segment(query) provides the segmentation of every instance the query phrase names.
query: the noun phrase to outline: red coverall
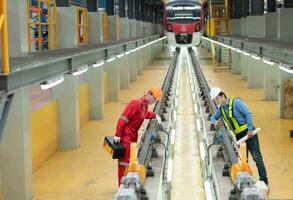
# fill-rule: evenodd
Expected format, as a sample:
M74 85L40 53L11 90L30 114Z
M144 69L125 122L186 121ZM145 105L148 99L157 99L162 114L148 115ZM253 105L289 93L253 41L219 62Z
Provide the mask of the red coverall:
M156 113L148 111L148 101L146 96L143 96L143 97L130 101L120 117L117 123L115 136L122 138L120 142L124 145L126 149L124 158L118 159L118 183L120 187L121 181L121 179L124 175L125 170L128 165L130 158L130 146L132 142L137 142L138 135L138 131L144 120L145 119L152 119L156 118Z

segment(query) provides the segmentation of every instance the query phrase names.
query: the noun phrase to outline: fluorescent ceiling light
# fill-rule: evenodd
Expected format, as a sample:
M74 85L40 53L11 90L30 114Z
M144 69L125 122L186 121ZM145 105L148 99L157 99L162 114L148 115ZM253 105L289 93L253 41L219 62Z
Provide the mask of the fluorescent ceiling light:
M196 123L197 131L200 132L201 128L200 120L199 117L196 121Z
M252 55L248 52L243 51L243 53L245 56L249 56Z
M252 54L251 57L257 60L260 60L260 57L256 55Z
M97 63L93 64L93 68L97 68L102 66L103 64L104 66L104 61L100 61L102 62L95 62Z
M274 65L275 62L274 62L270 60L262 59L263 62L269 65Z
M131 53L132 52L129 51L125 52L125 55L127 55Z
M137 49L133 49L132 48L131 53L134 53L136 50Z
M204 183L205 194L206 200L213 200L213 197L210 184L209 180L206 180Z
M117 58L120 58L124 56L124 53L117 55Z
M205 158L205 150L203 142L201 141L199 145L200 149L200 154L201 160L203 160L204 162Z
M172 129L171 132L171 139L170 144L172 144L173 145L175 141L175 129Z
M285 66L284 67L281 63L279 66L280 69L288 73L293 74L293 69L290 69Z
M108 59L105 61L109 63L115 60L116 59L115 55L114 57Z
M235 50L239 53L242 53L242 50L238 49Z
M84 66L86 67L83 67L79 69L74 70L72 73L72 75L76 76L81 75L81 74L86 72L87 70L88 72L88 66Z
M63 75L49 80L44 81L40 83L40 86L42 90L46 90L55 86L63 82L64 81L64 77Z
M168 158L168 162L167 175L167 181L169 184L172 180L173 172L172 174L173 170L173 159L172 158Z

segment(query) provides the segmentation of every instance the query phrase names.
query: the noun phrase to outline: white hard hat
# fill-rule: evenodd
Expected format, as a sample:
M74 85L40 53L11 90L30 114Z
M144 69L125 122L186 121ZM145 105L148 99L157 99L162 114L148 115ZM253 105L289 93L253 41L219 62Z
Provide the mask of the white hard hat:
M224 91L220 88L218 87L214 87L212 88L211 88L210 92L210 96L213 101L220 93L220 92Z

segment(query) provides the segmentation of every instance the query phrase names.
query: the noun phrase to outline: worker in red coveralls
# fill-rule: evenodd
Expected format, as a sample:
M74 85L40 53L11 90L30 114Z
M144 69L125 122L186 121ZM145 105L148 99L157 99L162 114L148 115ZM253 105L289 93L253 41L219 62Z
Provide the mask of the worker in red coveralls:
M118 143L121 142L125 148L125 154L124 158L118 159L118 181L119 187L121 183L121 179L124 175L125 170L128 165L130 158L130 146L132 142L137 142L138 136L138 131L144 120L145 119L156 119L159 124L161 123L161 118L156 113L148 111L148 106L154 103L161 98L162 92L160 88L153 86L143 97L130 101L123 112L119 119L117 123L116 129L116 133L114 137L114 142Z

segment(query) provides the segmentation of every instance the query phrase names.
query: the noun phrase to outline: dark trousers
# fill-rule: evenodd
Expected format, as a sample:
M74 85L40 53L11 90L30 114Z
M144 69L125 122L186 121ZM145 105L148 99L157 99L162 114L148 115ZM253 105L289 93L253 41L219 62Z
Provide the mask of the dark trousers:
M252 137L252 138L247 140L246 142L247 150L247 160L248 158L248 150L252 156L254 161L255 161L258 171L259 175L261 181L264 181L267 185L268 183L268 181L266 169L263 160L262 155L260 150L259 139L258 141L258 136L257 134ZM238 140L246 135L247 131L247 130L236 135L236 139Z

